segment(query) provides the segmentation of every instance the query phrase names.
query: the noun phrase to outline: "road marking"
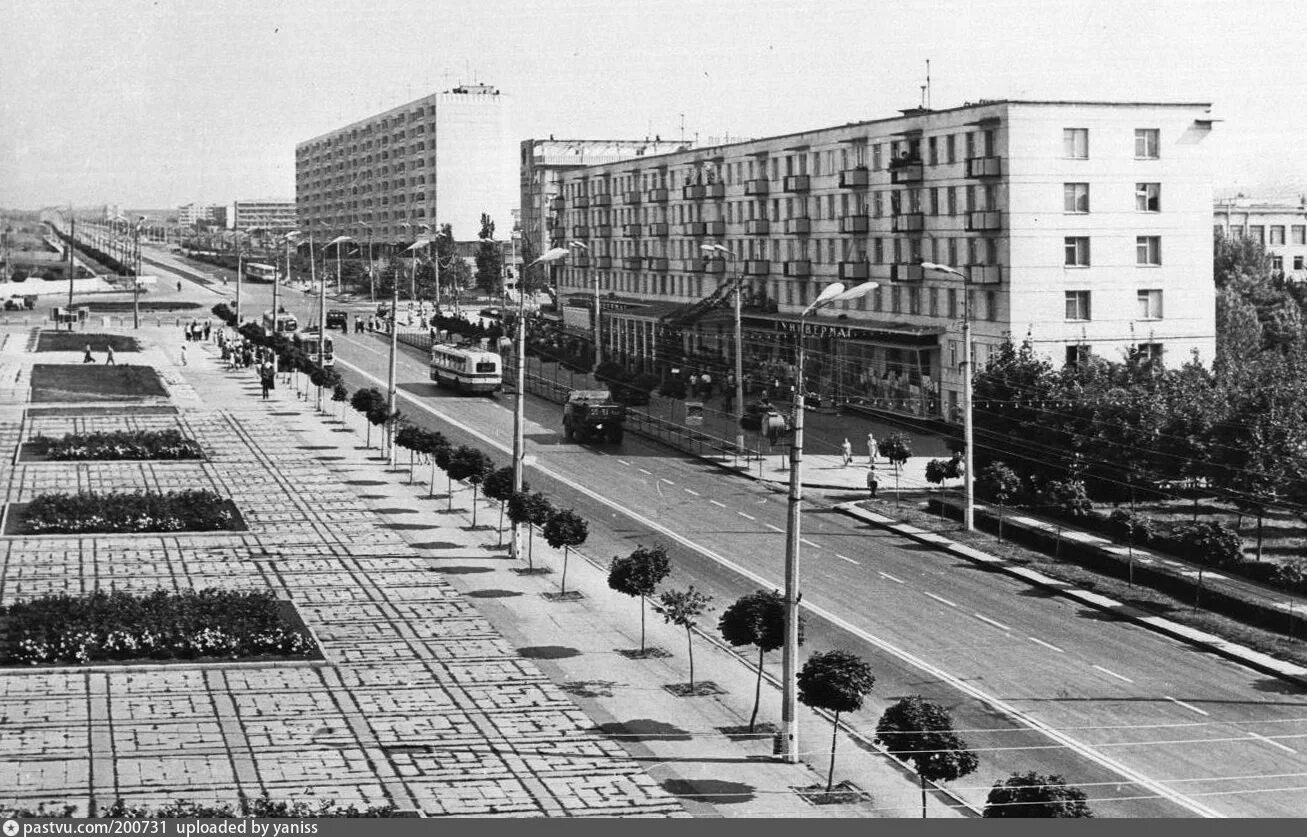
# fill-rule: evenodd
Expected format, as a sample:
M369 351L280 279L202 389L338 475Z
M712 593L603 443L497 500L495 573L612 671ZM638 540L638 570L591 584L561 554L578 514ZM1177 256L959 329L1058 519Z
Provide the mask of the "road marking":
M688 488L683 489L685 492L694 496L702 496L697 492Z
M835 556L836 557L847 562L860 566L860 562L841 554L836 553Z
M660 478L660 482L666 483L670 485L674 485L676 484L672 481L668 479L664 478Z
M625 460L619 458L618 460L620 463L629 467L632 463L629 462Z
M1205 716L1209 716L1210 713L1193 705L1169 696L1163 695L1165 699L1196 713Z
M925 595L946 605L952 607L956 607L956 604L942 597L925 590Z
M652 472L646 469L642 468L638 468L639 471L647 475L652 475Z
M1128 683L1133 683L1134 681L1127 677L1093 663L1092 667L1108 675Z
M1166 783L1152 778L1041 720L1037 717L906 650L855 625L831 611L808 600L800 605L809 613L853 635L952 687L961 693L986 704L1037 731L1046 737L1158 796L1204 818L1226 818L1222 813L1178 791ZM688 537L552 469L537 463L533 467L540 473L658 533L694 551L756 585L770 589L776 586L775 582L692 540ZM400 391L399 395L413 405L506 455L511 454L511 447L433 407L408 392ZM378 386L385 386L384 380L344 360L338 360L338 365L346 367ZM882 572L882 576L898 581Z
M884 578L898 584L904 584L904 581L890 574L886 573L882 571L878 571L878 574Z
M821 549L821 546L807 539L801 538L800 540L803 544L807 545L816 549Z
M710 503L717 506L722 508L726 508L725 504L715 500L709 500Z
M1281 743L1263 735L1251 731L1249 734L1253 739L1256 739L1281 749L1290 753L1296 753L1297 751Z
M779 532L783 532L784 530L782 528L778 527L773 524L769 523L765 523L766 526L774 531Z
M1032 636L1027 638L1033 642L1049 649L1057 653L1065 653L1062 649L1038 638Z
M1009 631L1012 629L997 621L978 613L972 614L977 618L998 628L1004 631Z
M737 515L738 515L750 520L756 520L755 517L743 512L737 511Z

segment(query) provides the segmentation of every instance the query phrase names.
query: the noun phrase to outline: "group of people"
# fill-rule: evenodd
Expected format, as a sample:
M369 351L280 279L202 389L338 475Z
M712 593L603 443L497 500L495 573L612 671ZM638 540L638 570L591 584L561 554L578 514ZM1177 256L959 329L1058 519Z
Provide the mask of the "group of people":
M217 342L221 357L226 362L228 370L251 368L257 364L261 365L264 359L265 347L256 347L239 335L229 336L224 328L217 333ZM185 351L185 346L183 346L183 359Z
M84 350L84 354L83 363L96 363L91 344L87 343ZM106 365L116 365L114 350L111 343L106 345Z
M210 340L212 329L212 323L207 319L202 324L196 319L192 319L189 323L183 325L183 335L186 342L206 342Z

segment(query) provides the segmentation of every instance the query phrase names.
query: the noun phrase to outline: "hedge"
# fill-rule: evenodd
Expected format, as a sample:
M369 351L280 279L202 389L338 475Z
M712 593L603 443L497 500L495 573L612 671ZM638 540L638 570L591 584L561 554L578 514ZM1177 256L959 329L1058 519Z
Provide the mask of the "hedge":
M28 442L35 452L52 460L116 460L125 459L138 460L151 459L174 460L204 458L203 450L197 442L184 436L176 429L159 430L118 431L79 433L67 433L60 440L40 435Z
M163 493L145 492L126 492L59 494L52 493L39 495L26 506L22 518L22 533L27 534L130 533L231 530L238 526L239 519L231 502L222 496L208 490L184 490Z

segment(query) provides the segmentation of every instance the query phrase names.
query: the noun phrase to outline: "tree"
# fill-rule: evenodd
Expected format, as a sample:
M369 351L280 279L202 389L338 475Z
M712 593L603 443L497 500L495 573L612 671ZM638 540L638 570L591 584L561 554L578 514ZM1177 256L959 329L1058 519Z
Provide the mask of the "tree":
M478 487L494 469L493 463L487 455L478 449L467 446L460 446L451 457L447 472L452 479L466 482L473 488L472 511L472 527L476 527L476 504ZM452 493L451 491L450 508L452 508Z
M425 456L431 465L431 469L429 481L429 498L434 498L435 472L441 465L442 460L447 465L452 452L451 445L446 437L438 431L423 431L418 440L419 445L418 452Z
M1290 596L1287 611L1289 620L1288 625L1290 637L1294 635L1295 618L1294 611L1296 596L1307 590L1307 561L1300 559L1291 559L1280 564L1276 567L1273 577L1273 582L1288 592Z
M1195 596L1194 611L1199 607L1203 585L1205 568L1209 566L1219 568L1237 564L1242 558L1242 540L1238 534L1220 522L1201 522L1176 525L1172 530L1172 538L1181 544L1185 555L1198 563L1199 569Z
M484 495L499 503L500 513L498 526L499 536L499 544L502 545L503 523L504 512L508 501L513 493L513 466L506 466L493 472L487 476L483 484ZM522 488L524 492L529 490L529 485L524 479Z
M350 400L351 407L368 418L365 446L370 448L370 429L374 423L370 417L378 407L385 408L386 404L386 396L374 387L356 390Z
M777 591L758 590L754 593L743 596L730 605L722 614L719 620L718 627L723 639L733 646L753 645L758 648L757 675L755 689L755 702L749 724L749 732L754 731L760 703L760 695L765 653L780 648L785 642L785 603L783 595ZM800 645L803 641L804 620L800 615L798 628Z
M1064 778L1059 775L1043 776L1032 771L1024 774L1015 773L1003 782L996 782L988 795L983 813L984 818L1090 818L1094 816L1087 804L1086 794L1078 788L1066 784Z
M553 513L553 507L542 494L522 491L513 494L509 500L508 515L511 521L518 525L526 524L528 528L528 563L530 570L534 572L533 555L533 539L535 527L544 525Z
M840 650L812 654L797 675L798 698L801 703L815 709L823 709L834 713L830 764L826 790L828 794L832 790L839 717L841 713L855 711L861 708L864 698L873 688L875 679L870 666L854 654Z
M543 534L548 544L555 549L561 546L564 551L564 562L561 583L561 593L566 594L566 581L568 565L569 549L583 544L588 536L588 523L571 509L556 510L544 525Z
M912 763L919 776L923 819L927 816L926 782L952 781L974 772L978 765L978 756L968 749L965 742L953 729L951 716L943 706L926 701L922 696L912 696L902 699L885 711L877 725L875 737L892 755Z
M911 456L911 440L906 434L899 432L892 432L878 442L877 446L879 454L889 460L894 468L895 480L896 507L899 501L899 482L902 468Z
M338 402L342 404L342 413L341 420L344 421L344 405L349 397L349 391L343 383L338 383L334 385L332 397L333 402Z
M980 471L975 486L981 495L993 498L999 507L998 530L998 539L1002 541L1004 507L1017 495L1021 488L1021 481L1017 474L1002 461L994 461Z
M1053 512L1057 530L1057 540L1056 553L1060 554L1061 538L1064 518L1078 519L1087 516L1092 510L1092 503L1089 498L1083 481L1077 479L1053 480L1046 484L1040 494L1042 503Z
M651 548L639 547L626 557L614 557L610 563L608 579L608 584L611 589L628 596L641 598L641 653L645 651L645 599L654 593L658 584L665 580L671 573L670 561L663 546L657 543Z
M670 590L664 591L660 594L657 610L663 616L666 623L673 624L684 628L686 632L689 663L689 684L691 693L695 693L693 647L692 642L692 629L697 626L698 617L703 614L713 597L698 590L692 585L685 591Z
M455 450L453 446L447 443L431 452L433 464L447 474L447 493L450 505L446 508L452 508L452 476L449 471ZM431 488L431 495L434 499L434 473Z
M1134 557L1133 550L1136 544L1146 544L1156 536L1156 530L1152 519L1144 515L1118 507L1109 515L1108 522L1109 529L1115 538L1128 540L1128 581L1133 586Z
M420 451L424 430L412 424L405 424L395 433L394 445L409 450L410 454L409 482L410 486L413 481L413 476L415 455Z
M481 241L476 254L476 282L479 287L490 293L494 293L499 284L503 266L502 246L494 240L495 225L488 214L481 213L481 229L478 236Z

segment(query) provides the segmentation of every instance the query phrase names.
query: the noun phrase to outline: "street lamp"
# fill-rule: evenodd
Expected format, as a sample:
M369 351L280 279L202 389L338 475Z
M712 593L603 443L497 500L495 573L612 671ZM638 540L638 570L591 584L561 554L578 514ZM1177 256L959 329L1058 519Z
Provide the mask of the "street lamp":
M539 265L548 265L566 257L570 252L564 248L553 248L523 268L518 283L518 309L516 321L516 374L514 409L513 455L513 490L515 494L522 490L523 478L524 430L525 344L525 307L526 277L530 268ZM518 524L514 523L509 555L514 559L519 558Z
M737 262L737 272L733 290L734 314L734 340L735 344L734 359L736 436L736 451L745 451L745 440L743 426L744 405L742 347L742 285L743 275L738 263L738 257L728 248L719 244L701 245L701 250L708 253L714 253L725 260L728 259Z
M973 455L974 443L973 412L972 404L973 384L971 332L970 277L954 268L938 263L926 262L922 264L923 269L948 273L961 279L964 283L963 294L963 367L964 387L963 391L964 431L964 505L963 524L966 531L974 531L974 498Z
M818 297L800 313L798 325L795 408L788 503L787 536L786 540L784 604L785 612L785 635L783 648L782 743L783 761L796 764L799 759L797 718L797 685L799 574L801 525L803 436L805 407L805 319L811 314L835 302L859 298L879 286L877 282L866 282L849 289L837 282L822 290Z
M368 233L368 273L370 284L370 301L375 304L375 295L376 291L374 266L373 259L373 229L371 224L365 221L359 220L359 225L367 229Z
M598 370L602 362L601 302L599 274L597 269L590 268L593 278L594 310L594 319L593 323L594 335L594 360L592 373L598 381ZM589 246L583 242L574 240L569 243L569 248L580 249L589 255Z
M145 216L140 216L134 228L135 260L133 282L133 309L134 329L139 329L140 322L139 301L141 260L140 245L140 237L141 223L146 220Z

